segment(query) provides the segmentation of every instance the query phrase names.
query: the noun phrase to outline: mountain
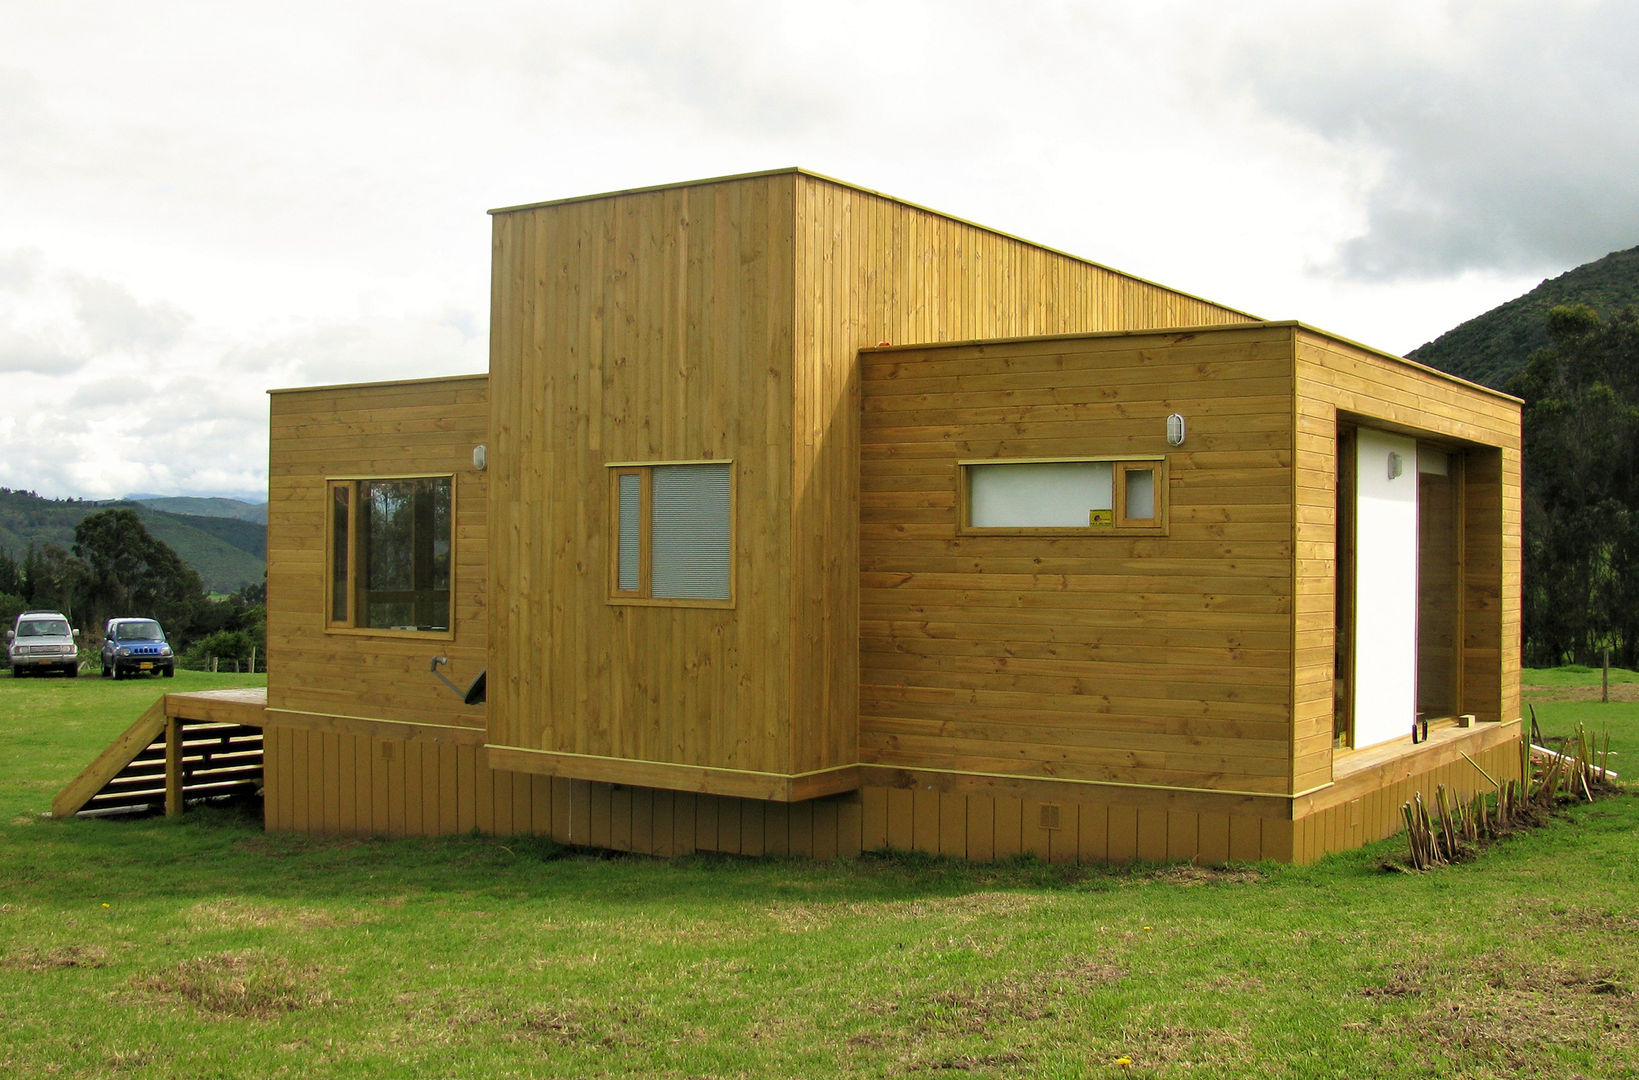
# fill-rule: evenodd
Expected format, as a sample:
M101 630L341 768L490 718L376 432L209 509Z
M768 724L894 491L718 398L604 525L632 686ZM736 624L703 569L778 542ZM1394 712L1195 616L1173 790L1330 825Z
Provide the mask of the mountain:
M181 496L169 497L146 494L130 494L122 501L140 503L145 506L168 513L191 516L228 518L255 523L265 526L268 519L268 506L266 502L250 502L231 498Z
M1548 345L1546 314L1554 306L1576 303L1586 304L1606 316L1626 307L1639 308L1639 246L1611 254L1547 280L1528 293L1464 323L1407 354L1407 358L1493 388L1502 389L1509 379L1523 369L1530 354Z
M228 593L265 580L266 538L265 524L231 517L175 513L130 501L51 500L29 492L0 489L0 545L20 564L30 545L53 544L71 552L75 526L84 518L107 508L126 507L135 511L149 533L168 545L201 576L208 593Z

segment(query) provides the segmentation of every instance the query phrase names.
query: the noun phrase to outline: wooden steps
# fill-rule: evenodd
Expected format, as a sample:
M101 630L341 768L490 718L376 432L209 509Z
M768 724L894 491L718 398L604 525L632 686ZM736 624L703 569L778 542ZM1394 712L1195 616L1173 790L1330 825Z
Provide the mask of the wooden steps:
M94 816L163 806L167 814L181 813L187 803L222 797L258 794L263 784L263 744L261 722L266 696L260 692L229 691L165 695L148 709L52 801L53 817Z

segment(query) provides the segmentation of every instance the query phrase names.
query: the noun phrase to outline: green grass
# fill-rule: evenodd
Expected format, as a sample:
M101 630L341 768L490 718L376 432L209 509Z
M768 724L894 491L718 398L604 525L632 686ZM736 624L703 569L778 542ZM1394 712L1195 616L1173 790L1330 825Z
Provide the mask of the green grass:
M169 683L0 679L0 1075L72 1077L695 1077L967 1075L1005 1077L1632 1076L1639 1005L1639 800L1627 795L1575 809L1547 828L1501 842L1482 858L1426 875L1383 872L1394 841L1309 867L1068 869L1029 862L977 867L917 856L867 857L838 863L700 858L667 861L577 854L534 839L338 840L264 835L255 816L197 809L180 819L57 822L40 818L53 793L163 690L256 683L256 678L181 673ZM1599 707L1627 747L1639 742L1639 721L1626 706Z
M1571 737L1580 722L1588 730L1597 747L1603 748L1608 734L1610 749L1609 767L1628 781L1639 775L1639 697L1629 688L1639 685L1639 672L1613 668L1610 672L1611 702L1599 701L1602 677L1599 669L1576 666L1554 669L1525 669L1523 682L1525 706L1534 711L1542 734L1556 747L1559 739Z
M1598 690L1601 684L1601 668L1578 665L1568 665L1563 667L1546 669L1525 669L1522 673L1522 686L1526 693L1574 687ZM1639 685L1639 672L1613 667L1610 671L1609 684L1613 687Z

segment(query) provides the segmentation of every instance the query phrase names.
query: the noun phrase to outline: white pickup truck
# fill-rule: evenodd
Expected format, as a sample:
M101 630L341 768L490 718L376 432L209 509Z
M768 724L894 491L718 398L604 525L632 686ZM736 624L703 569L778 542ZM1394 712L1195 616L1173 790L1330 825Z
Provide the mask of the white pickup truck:
M68 677L77 677L79 668L77 639L80 631L71 629L67 617L56 611L27 611L18 615L13 628L7 632L9 660L14 677L20 678L29 674L59 671Z

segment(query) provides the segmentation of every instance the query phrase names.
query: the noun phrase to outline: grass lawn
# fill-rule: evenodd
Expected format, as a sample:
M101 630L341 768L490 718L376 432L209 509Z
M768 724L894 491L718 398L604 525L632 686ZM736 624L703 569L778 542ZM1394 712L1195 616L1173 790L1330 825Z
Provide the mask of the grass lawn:
M1384 872L1398 840L1305 868L968 866L930 858L876 856L834 863L696 857L669 861L566 852L542 841L482 838L356 841L263 835L258 817L220 810L122 821L42 819L52 795L164 690L256 684L261 678L181 673L168 683L0 679L0 1077L674 1077L893 1076L1634 1077L1639 1058L1639 800L1629 794L1573 809L1549 827L1503 841L1478 859L1428 874ZM1530 685L1542 727L1552 736L1583 720L1611 728L1614 767L1639 756L1639 702L1570 701L1558 674Z

